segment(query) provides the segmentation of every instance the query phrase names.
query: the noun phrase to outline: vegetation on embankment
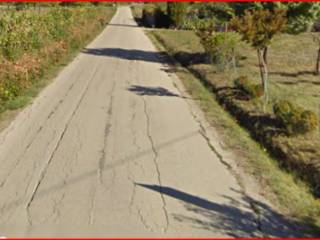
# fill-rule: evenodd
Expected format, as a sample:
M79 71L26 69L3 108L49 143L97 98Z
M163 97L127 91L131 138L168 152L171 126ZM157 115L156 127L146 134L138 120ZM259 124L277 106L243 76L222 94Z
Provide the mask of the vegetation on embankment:
M75 54L99 33L107 24L115 12L115 8L111 7L96 7L92 6L74 7L66 7L57 6L53 7L48 7L44 10L38 11L30 9L24 11L2 10L0 20L0 29L1 27L0 39L0 116L5 119L8 114L8 110L13 110L25 106L58 71L60 66L67 63Z
M313 190L304 180L313 175L309 168L314 163L319 162L319 134L315 132L306 135L290 136L281 133L283 126L279 127L273 115L271 106L279 99L286 98L296 102L308 109L316 111L318 107L318 103L320 87L317 77L305 70L312 69L312 57L314 53L314 44L308 33L298 35L295 39L285 34L278 36L276 41L272 44L269 54L270 69L272 73L270 79L270 100L267 113L262 112L262 102L258 99L249 99L238 89L234 85L235 76L245 75L254 80L259 78L259 67L256 62L256 52L249 46L241 41L239 49L241 58L237 64L237 72L231 71L221 71L221 66L206 63L204 49L195 33L190 31L160 29L146 32L158 47L162 45L167 52L185 67L176 66L175 70L190 94L198 101L200 106L204 111L210 123L218 129L226 144L237 153L237 163L254 176L260 182L262 194L278 205L286 214L296 219L301 223L306 223L315 227L318 232L320 228L320 201L312 194ZM277 159L268 156L266 146ZM258 144L251 138L252 136L263 145ZM224 111L226 108L231 115ZM247 129L241 128L238 123ZM279 148L282 152L277 152Z

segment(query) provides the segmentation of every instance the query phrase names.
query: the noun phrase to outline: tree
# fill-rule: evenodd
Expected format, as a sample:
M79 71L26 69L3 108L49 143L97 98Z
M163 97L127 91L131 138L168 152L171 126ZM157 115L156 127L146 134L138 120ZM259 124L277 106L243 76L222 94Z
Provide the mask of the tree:
M188 3L186 2L168 2L167 5L167 12L170 19L175 28L179 28L182 24L187 14L188 7Z
M233 9L234 15L239 17L244 15L246 11L251 10L262 10L263 8L263 7L262 3L258 2L245 2L247 3L239 2L231 2L233 3L229 3L230 7L234 8Z
M224 2L209 2L211 3L205 2L207 3L199 3L195 4L194 8L197 12L198 18L201 19L206 19L208 20L215 19L217 25L224 28L223 30L226 31L228 30L228 22L233 18L234 14L233 8L228 3Z
M287 31L290 33L298 33L308 31L310 31L316 20L320 15L320 3L318 2L291 2L289 3L282 3L282 5L287 12L288 23L287 26Z
M320 16L320 2L252 2L248 3L234 2L229 4L234 10L235 16L243 16L246 10L270 10L268 11L284 10L287 12L287 18L288 22L285 30L290 33L294 33L295 34L311 30L312 27L317 18Z
M316 42L318 46L317 53L316 65L315 69L315 73L316 75L320 75L320 33L315 33L314 32L313 37L314 42Z
M200 42L205 49L205 50L207 54L207 62L211 62L212 59L210 55L210 48L208 48L208 44L207 44L210 38L213 34L215 30L215 24L216 24L214 19L210 19L209 21L203 20L205 21L199 21L196 27L196 33L199 38L200 38Z
M24 9L27 8L28 5L24 2L15 2L14 5L16 10L19 11Z
M242 35L243 40L247 42L253 46L257 50L260 72L264 94L265 102L264 100L264 109L268 102L268 78L267 55L267 51L273 37L283 29L286 23L286 12L282 10L277 10L273 11L267 10L255 10L251 11L247 10L243 16L233 18L231 22L232 27Z

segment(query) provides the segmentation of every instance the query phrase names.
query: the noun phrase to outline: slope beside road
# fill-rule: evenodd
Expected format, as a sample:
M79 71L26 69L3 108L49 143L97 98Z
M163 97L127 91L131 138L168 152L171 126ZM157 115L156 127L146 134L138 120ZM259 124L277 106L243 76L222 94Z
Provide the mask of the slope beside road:
M246 187L239 179L232 163L233 155L222 150L216 135L211 136L189 105L193 103L175 87L176 77L168 73L153 45L134 21L128 7L120 7L111 22L101 34L70 64L57 77L0 135L0 234L4 236L87 237L221 237L298 236L298 232L257 194L249 195L259 191Z

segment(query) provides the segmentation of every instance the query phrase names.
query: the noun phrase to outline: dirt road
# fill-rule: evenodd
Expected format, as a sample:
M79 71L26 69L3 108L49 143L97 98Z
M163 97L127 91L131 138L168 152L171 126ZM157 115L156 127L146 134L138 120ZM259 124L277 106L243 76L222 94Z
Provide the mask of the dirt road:
M71 63L59 75L0 135L0 235L19 237L25 236L122 237L173 237L284 236L290 236L294 234L270 206L258 199L254 199L245 193L245 188L234 172L235 165L227 159L230 154L224 151L214 137L211 144L201 118L195 116L191 100L187 98L176 88L174 83L179 84L177 79L166 72L153 45L134 21L128 7L120 7L107 28Z

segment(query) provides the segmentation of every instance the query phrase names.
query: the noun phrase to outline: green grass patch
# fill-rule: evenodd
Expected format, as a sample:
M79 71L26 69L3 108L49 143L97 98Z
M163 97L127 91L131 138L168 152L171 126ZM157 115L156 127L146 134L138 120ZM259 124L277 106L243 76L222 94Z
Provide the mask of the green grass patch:
M19 96L15 98L6 102L6 105L7 109L11 110L15 110L21 108L27 104L28 103L29 103L32 98L33 97L27 96Z

